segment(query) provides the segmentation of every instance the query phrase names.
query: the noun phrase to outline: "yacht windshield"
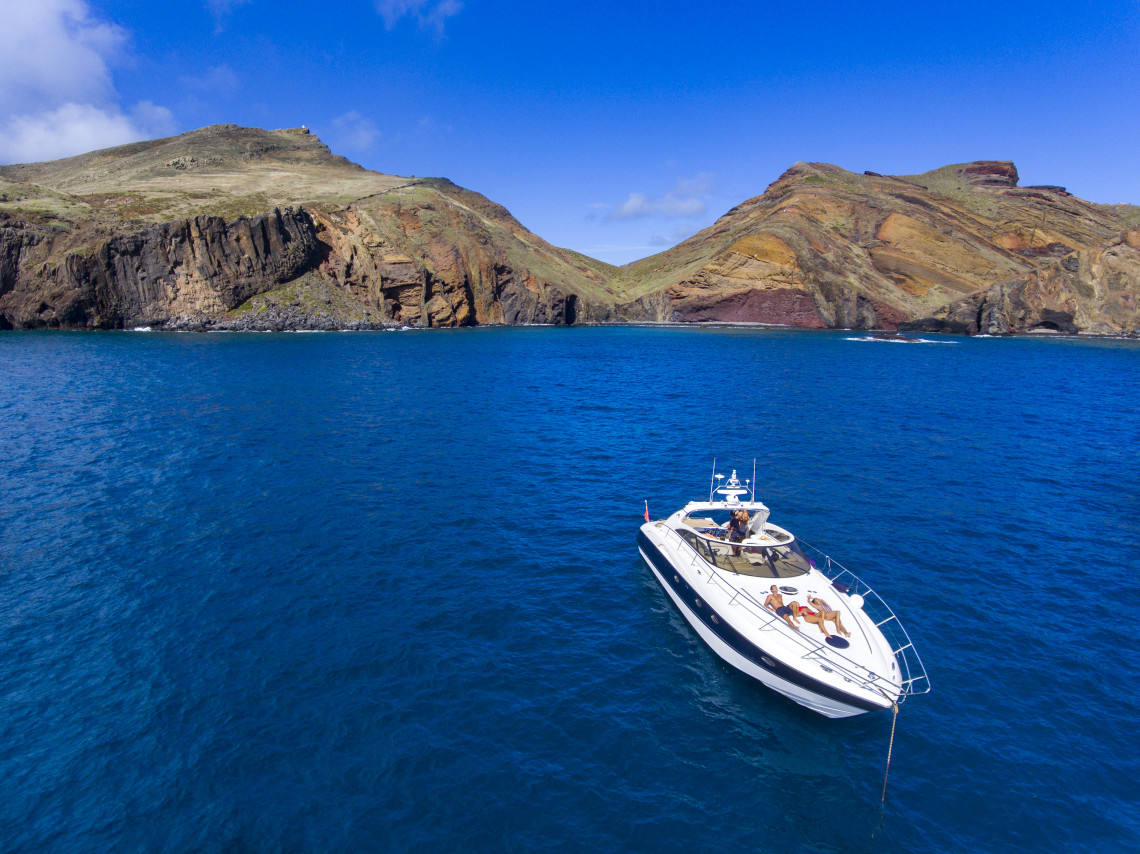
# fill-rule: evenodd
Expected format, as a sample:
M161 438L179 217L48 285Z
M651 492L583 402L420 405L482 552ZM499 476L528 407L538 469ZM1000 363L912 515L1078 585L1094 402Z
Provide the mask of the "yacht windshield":
M807 574L812 567L795 541L781 545L763 546L729 543L708 535L703 536L696 531L682 529L677 532L701 558L713 565L739 574L773 578L789 578Z
M770 565L773 577L791 577L806 574L810 569L810 565L795 541L789 544L771 547L756 548L754 552ZM749 552L753 551L750 547Z

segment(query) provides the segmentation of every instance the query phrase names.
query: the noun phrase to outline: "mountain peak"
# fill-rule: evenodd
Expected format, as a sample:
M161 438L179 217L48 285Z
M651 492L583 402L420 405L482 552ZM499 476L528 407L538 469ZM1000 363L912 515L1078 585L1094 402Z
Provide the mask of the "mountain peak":
M933 190L946 191L953 188L964 190L973 188L992 189L1011 189L1017 187L1019 179L1017 168L1012 161L994 160L980 160L963 163L951 164L920 174L893 176L905 181L923 186Z
M97 189L116 190L125 182L136 183L140 180L175 176L186 178L192 173L247 172L251 170L285 167L356 173L364 171L362 167L335 153L307 128L268 130L228 124L218 124L190 131L179 135L127 144L53 161L0 166L0 175L11 180L36 182L58 187L104 184Z
M976 186L1013 188L1017 186L1019 177L1015 164L1011 161L984 160L986 161L975 161L957 166L958 174Z

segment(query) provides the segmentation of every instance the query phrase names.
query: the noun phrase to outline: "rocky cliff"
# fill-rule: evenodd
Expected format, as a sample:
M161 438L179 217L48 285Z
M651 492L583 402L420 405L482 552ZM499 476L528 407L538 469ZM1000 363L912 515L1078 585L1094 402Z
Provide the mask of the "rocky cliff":
M139 326L174 328L360 328L396 324L428 326L446 325L600 322L613 319L616 294L608 287L611 267L550 245L526 229L503 208L444 179L414 179L369 172L335 155L309 133L217 126L172 138L116 148L51 163L0 167L0 328L117 328Z
M229 223L217 216L202 216L140 229L85 234L83 229L67 229L0 218L0 297L3 301L3 322L22 328L46 326L113 328L135 325L165 324L176 318L209 318L234 309L254 295L296 278L320 260L315 225L304 211L288 208Z
M1094 205L1076 198L1060 187L1019 187L1016 168L1009 162L989 161L956 165L915 176L858 175L827 164L795 164L760 196L742 203L705 230L672 249L621 269L618 280L627 292L644 297L667 296L658 319L747 321L809 327L878 328L997 334L1043 330L1108 334L1133 333L1140 325L1140 207Z
M619 269L546 243L493 201L442 179L417 179L368 171L334 154L304 129L269 131L224 125L52 162L0 167L0 328L116 328L129 327L262 329L645 321L766 323L815 328L912 329L972 334L1047 331L1111 334L1134 333L1140 325L1140 207L1092 205L1055 186L1019 187L1016 167L1002 160L967 163L912 176L857 174L826 164L795 164L760 195L727 212L714 225L667 251Z

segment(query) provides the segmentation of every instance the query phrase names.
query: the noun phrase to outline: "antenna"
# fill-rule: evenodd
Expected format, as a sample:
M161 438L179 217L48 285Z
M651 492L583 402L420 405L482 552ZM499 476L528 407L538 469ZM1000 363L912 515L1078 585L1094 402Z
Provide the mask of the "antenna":
M756 457L753 461L754 465L754 469L752 481L751 493L752 501L755 502L755 497L756 475Z
M716 458L714 457L712 469L712 474L710 477L710 492L709 501L712 502L714 493L715 484L715 480Z

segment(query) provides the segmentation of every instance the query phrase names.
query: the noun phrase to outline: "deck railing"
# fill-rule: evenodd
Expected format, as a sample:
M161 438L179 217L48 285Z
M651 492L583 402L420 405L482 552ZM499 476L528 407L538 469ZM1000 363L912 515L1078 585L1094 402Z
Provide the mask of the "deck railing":
M796 539L816 567L828 577L836 589L849 595L859 595L863 600L862 610L873 621L889 642L902 671L903 689L898 699L899 704L912 694L925 694L931 690L930 681L920 657L902 623L882 597L854 573L817 548L800 539Z
M803 658L825 660L828 667L852 683L878 692L888 699L893 699L897 688L891 680L844 656L840 650L832 647L823 648L800 633L785 635L803 649ZM688 546L692 564L701 576L707 575L706 583L712 584L731 596L728 604L741 606L767 629L782 631L783 619L764 607L762 602L722 577L726 570L710 563L694 549L672 527L664 526L669 536ZM927 678L925 672L907 637L908 646L900 650L881 623L879 627L890 643L902 670L903 684L896 701L900 703L910 694L930 691L928 680L920 690L914 687L917 683L912 674L913 664L904 657L910 652L923 681ZM885 603L872 590L871 597L885 609L905 637L905 632ZM875 620L875 613L868 612L868 616Z

